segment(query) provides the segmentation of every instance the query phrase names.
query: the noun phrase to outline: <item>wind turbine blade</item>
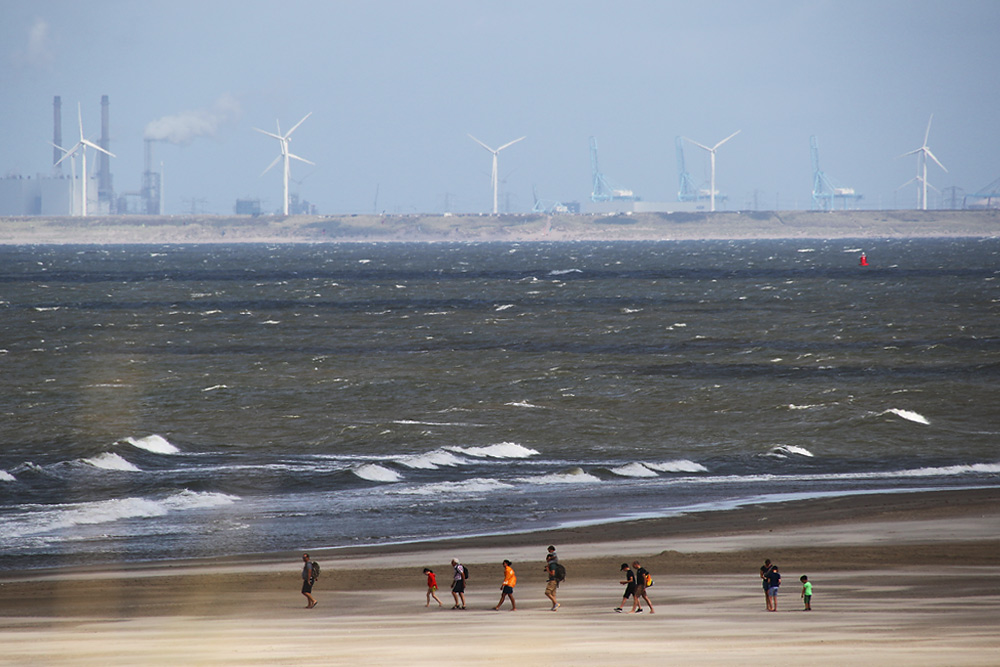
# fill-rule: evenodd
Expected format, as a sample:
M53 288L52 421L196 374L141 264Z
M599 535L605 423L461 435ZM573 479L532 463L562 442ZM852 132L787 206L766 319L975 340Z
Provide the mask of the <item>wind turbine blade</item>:
M269 132L258 128L254 127L254 130L273 138L280 140L284 140L284 137Z
M81 142L84 138L82 123L82 111L81 104L82 103L78 102L78 123Z
M684 136L683 139L694 145L703 149L710 152L714 149L690 139Z
M929 137L929 132L931 127L931 123L933 118L933 113L932 113L929 118L928 125L925 134L925 138L923 144L926 148Z
M284 136L286 139L291 136L291 135L308 117L312 115L312 112L310 112L305 116L288 131Z
M280 162L283 156L279 154L274 160L261 174L262 177L265 174L276 165Z
M495 151L484 143L469 133L468 136L480 145L489 152L494 153Z
M59 148L64 151L64 155L54 164L57 165L61 163L75 154L81 145L82 144L77 143L77 144L67 151L68 150Z
M712 150L716 149L722 145L727 142L741 132L741 130L737 130L737 131L730 135L726 138L719 142L714 146Z
M83 139L81 143L103 153L104 153L112 157L117 157L117 156L98 145L88 140Z
M898 159L912 155L918 153L923 152L924 148L922 147L905 153L898 156L897 157L896 159Z
M289 152L288 157L305 163L316 167L316 163L296 155Z
M69 152L64 148L53 142L49 142L52 146L63 152L65 154Z
M512 145L516 143L525 139L527 137L523 136L510 142L503 145L496 149L498 153L499 152Z
M924 150L927 156L928 156L940 167L946 172L948 171L940 161L936 157L931 151L930 149L925 147Z

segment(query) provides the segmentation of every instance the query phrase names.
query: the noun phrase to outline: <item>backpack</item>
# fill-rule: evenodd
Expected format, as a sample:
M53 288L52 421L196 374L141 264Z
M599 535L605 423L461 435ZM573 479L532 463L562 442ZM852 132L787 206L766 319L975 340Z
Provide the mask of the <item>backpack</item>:
M320 574L320 566L316 561L311 561L311 579L315 580L319 578Z
M649 587L653 586L653 581L651 576L647 571L644 576L645 578L645 587Z
M463 570L463 579L468 579L470 576L470 574L468 566L464 564L461 565L461 566Z
M553 567L553 573L556 581L561 582L565 580L566 576L566 570L565 566L557 562Z

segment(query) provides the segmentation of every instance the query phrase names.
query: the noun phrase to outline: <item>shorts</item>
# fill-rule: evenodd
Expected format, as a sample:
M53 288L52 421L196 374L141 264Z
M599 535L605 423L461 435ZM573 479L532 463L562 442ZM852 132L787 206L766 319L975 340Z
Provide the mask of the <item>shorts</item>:
M623 597L623 599L627 599L634 596L636 591L636 585L633 583L629 583L626 587Z
M502 594L513 596L514 590L512 586L503 586L501 590Z
M767 594L770 597L776 597L778 592L778 587L772 587L768 589Z
M804 602L807 606L808 605L811 603L811 595L807 595L805 596L804 597Z
M304 579L303 582L301 592L304 594L312 592L312 587L313 585L311 581Z
M555 594L558 587L558 582L553 579L547 581L545 591L546 596L550 594Z
M465 584L463 579L459 579L454 581L451 589L453 593L465 593Z

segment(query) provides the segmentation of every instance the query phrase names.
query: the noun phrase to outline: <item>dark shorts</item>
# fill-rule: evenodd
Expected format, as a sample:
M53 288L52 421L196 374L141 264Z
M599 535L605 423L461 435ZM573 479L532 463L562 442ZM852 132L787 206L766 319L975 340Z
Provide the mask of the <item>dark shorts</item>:
M464 593L465 589L465 585L464 580L460 579L454 581L451 590L455 593Z
M627 585L622 599L626 599L635 595L636 589L636 585L633 583L627 584Z
M501 590L502 594L511 595L513 595L514 590L513 587L509 586L503 586Z
M302 590L301 591L303 594L312 592L312 583L308 580L303 580Z

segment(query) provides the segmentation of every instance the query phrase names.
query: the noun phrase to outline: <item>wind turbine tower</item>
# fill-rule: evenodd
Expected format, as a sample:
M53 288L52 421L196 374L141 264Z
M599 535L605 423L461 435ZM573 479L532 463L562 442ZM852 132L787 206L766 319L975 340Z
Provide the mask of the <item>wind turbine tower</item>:
M56 167L63 161L79 152L81 157L82 174L81 207L80 209L82 218L88 215L88 204L87 183L89 176L87 168L87 155L86 150L89 147L112 157L116 156L98 145L85 138L83 131L82 120L82 112L80 103L78 101L78 123L80 138L78 142L71 148L67 150L55 144L52 144L64 152L64 154L56 163Z
M718 148L740 133L740 129L717 143L712 148L685 137L684 139L693 144L705 150L710 154L710 211L714 212L716 208L715 204L716 194L715 176L716 170L716 152Z
M492 154L492 170L491 179L493 191L493 207L492 211L493 215L498 215L498 154L503 150L516 143L521 141L527 137L523 136L507 143L495 149L490 147L469 133L468 136L485 149Z
M280 145L280 153L270 165L262 172L261 177L275 166L279 161L283 161L283 215L288 216L289 212L289 194L290 160L294 159L315 166L313 162L291 153L289 149L289 144L292 133L313 113L309 112L285 134L281 134L280 123L276 120L277 134L254 128L257 131L278 140Z
M904 187L915 180L919 182L921 188L918 191L920 198L919 206L923 210L927 210L927 190L928 186L927 173L927 157L931 158L934 162L946 172L948 171L940 161L933 154L928 146L929 133L933 114L931 114L925 134L925 138L921 147L900 155L899 158L915 154L918 154L917 176L899 187Z

